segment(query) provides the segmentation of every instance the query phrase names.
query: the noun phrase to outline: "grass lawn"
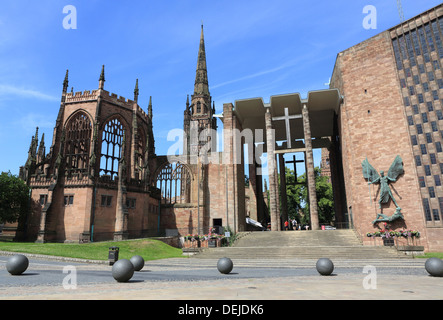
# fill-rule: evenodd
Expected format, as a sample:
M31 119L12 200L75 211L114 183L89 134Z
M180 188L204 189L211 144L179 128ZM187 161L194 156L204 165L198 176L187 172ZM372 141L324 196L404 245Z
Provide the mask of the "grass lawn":
M428 252L421 256L416 256L416 258L428 258L435 257L441 259L443 259L443 252Z
M12 242L0 242L0 251L20 252L25 253L40 254L76 258L96 260L108 260L109 247L115 246L119 247L119 259L129 259L135 255L139 255L143 257L145 261L177 257L183 257L182 250L168 245L158 240L150 239L135 240L100 242L81 244L57 243L46 243Z

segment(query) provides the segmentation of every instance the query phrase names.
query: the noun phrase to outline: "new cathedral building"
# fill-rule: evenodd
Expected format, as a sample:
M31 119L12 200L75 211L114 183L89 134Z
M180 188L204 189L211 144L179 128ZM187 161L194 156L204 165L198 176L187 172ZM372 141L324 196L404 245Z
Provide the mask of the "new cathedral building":
M32 211L18 222L17 235L35 241L92 241L135 238L156 235L185 235L189 233L207 233L210 227L225 226L234 231L243 231L249 228L246 222L247 217L263 223L270 222L272 231L279 231L288 214L284 171L285 165L284 154L301 155L306 167L311 229L320 229L319 212L316 196L313 157L313 148L328 150L328 169L334 192L336 225L354 229L365 245L373 244L366 234L382 228L382 223L373 223L380 213L385 214L392 230L411 229L421 232L420 244L428 251L443 251L443 74L443 6L442 4L337 54L329 89L312 91L304 99L297 92L265 98L241 99L223 105L223 113L216 116L208 82L204 36L202 26L193 94L185 102L183 123L183 154L172 157L156 154L153 130L153 108L151 99L145 112L139 104L137 80L132 100L104 90L105 72L103 67L96 90L80 92L68 92L68 71L63 84L60 107L55 126L51 145L47 153L43 134L40 138L37 132L32 138L26 162L20 169L20 175L32 189ZM366 159L378 171L387 171L398 155L402 160L403 174L389 184L391 194L401 208L402 218L389 221L396 211L393 201L379 202L379 189L364 178L362 163ZM269 202L263 195L264 180L259 159L262 154L267 155ZM216 135L212 134L219 126L218 120L223 126L223 151L216 151ZM247 145L249 164L244 164L244 145ZM209 132L205 139L194 139L203 132ZM245 174L249 175L249 185L245 185Z

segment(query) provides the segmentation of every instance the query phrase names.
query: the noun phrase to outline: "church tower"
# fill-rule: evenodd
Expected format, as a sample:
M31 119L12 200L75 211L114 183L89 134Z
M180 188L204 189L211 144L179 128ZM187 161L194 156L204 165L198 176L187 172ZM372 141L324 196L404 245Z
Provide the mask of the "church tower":
M191 96L191 102L189 102L189 94L187 98L184 114L184 154L198 155L202 152L216 152L216 138L215 134L217 127L216 120L213 116L215 112L215 104L212 103L212 98L209 92L205 47L204 38L203 25L202 25L196 72L194 87L194 92Z

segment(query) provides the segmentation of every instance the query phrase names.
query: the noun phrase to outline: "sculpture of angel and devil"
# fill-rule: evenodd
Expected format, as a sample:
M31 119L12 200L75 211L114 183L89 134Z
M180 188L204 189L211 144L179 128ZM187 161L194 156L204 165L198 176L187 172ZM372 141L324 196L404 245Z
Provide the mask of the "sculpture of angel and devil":
M376 219L372 223L374 224L378 222L390 222L399 218L403 218L400 207L398 206L397 202L393 196L391 189L389 184L397 181L398 177L404 173L403 165L401 157L397 155L390 167L386 176L384 175L384 171L380 171L380 174L376 171L366 158L362 163L363 174L364 178L368 180L368 184L380 184L379 209L383 206L381 205L387 203L391 198L396 207L395 213L391 216L388 216L378 212Z

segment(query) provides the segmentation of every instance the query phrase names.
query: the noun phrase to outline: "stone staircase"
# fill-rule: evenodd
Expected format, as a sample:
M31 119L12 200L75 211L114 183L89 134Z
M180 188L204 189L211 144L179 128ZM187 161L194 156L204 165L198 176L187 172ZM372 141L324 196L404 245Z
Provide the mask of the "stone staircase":
M345 229L340 230L297 231L275 232L271 231L242 233L240 238L231 247L211 248L205 248L193 257L197 258L203 258L208 259L226 257L242 259L288 259L293 258L316 259L323 257L346 259L383 259L408 257L399 253L394 247L372 246L363 246L353 230Z

